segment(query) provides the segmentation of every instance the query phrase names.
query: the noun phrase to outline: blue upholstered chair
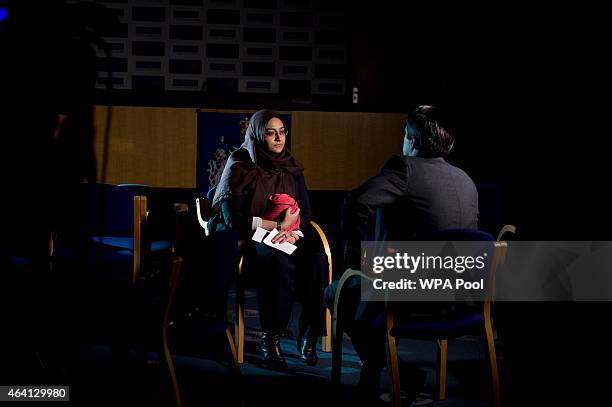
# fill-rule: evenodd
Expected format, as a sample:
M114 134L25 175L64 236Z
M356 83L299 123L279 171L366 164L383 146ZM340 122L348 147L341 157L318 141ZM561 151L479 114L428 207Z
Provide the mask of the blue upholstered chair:
M177 405L181 404L172 358L168 346L168 316L173 304L175 288L180 274L182 259L174 255L172 240L153 240L147 236L146 224L148 213L146 196L139 195L129 187L103 184L81 184L74 194L65 200L69 203L62 212L54 245L53 266L58 275L69 285L76 304L84 313L80 321L91 335L87 340L108 343L119 348L156 349L168 369ZM155 257L160 278L146 280L153 258Z
M61 220L54 246L54 263L56 268L65 273L74 273L77 278L85 277L106 283L134 284L140 276L143 252L142 235L143 226L146 220L146 198L132 194L130 190L113 185L93 184L81 184L75 194L69 202L70 206L64 209L65 214Z
M499 382L491 309L491 300L485 300L479 308L466 307L464 312L455 313L451 318L421 320L404 319L391 302L385 305L385 315L381 317L379 322L385 326L388 362L388 370L390 377L392 406L400 407L400 378L396 339L403 338L434 340L438 341L438 352L437 356L438 366L437 379L438 399L445 400L446 367L448 340L470 334L485 334L493 388L493 406L500 407ZM496 269L505 260L506 242L494 242L494 237L488 233L476 230L455 229L443 231L423 237L417 240L454 241L490 241L493 245L493 254L490 265L490 276L494 277ZM342 359L342 336L341 321L338 321L338 308L341 303L342 290L353 277L369 278L359 271L347 270L340 280L335 298L332 334L332 382L340 383ZM505 226L499 234L500 239L507 232L514 232L514 226Z
M143 262L149 255L171 255L173 248L172 239L152 239L146 232L148 213L146 196L137 194L130 187L104 184L81 184L62 221L55 246L55 260L61 267L86 266L101 280L119 282L135 282L140 278Z

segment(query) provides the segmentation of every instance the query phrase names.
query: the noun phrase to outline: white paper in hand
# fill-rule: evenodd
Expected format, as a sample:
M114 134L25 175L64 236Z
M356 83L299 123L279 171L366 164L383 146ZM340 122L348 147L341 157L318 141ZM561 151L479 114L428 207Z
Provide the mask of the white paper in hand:
M268 231L260 227L258 227L255 232L252 238L252 240L256 241L261 243Z
M279 233L276 229L273 229L263 241L263 243L269 246L282 251L290 255L294 252L297 247L292 244L287 242L281 243L272 243L271 239Z

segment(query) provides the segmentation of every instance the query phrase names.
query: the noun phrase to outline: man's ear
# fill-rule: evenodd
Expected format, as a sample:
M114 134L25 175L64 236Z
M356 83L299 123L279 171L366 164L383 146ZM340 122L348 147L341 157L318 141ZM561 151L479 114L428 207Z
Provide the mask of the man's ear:
M414 151L415 149L416 138L413 137L412 139L408 139L408 145L411 151Z
M416 132L413 136L412 141L411 139L412 144L411 145L413 149L418 150L421 148L421 143L418 143L417 140L417 135Z
M402 141L402 154L405 155L409 155L410 151L411 147L412 148L411 144L412 140L408 139L407 135L405 134Z

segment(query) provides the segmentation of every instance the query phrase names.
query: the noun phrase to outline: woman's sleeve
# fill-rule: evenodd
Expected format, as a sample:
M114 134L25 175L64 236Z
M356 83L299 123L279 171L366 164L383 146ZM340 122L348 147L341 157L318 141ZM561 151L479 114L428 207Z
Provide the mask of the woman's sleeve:
M253 218L244 208L245 201L242 195L231 195L221 203L221 213L223 221L228 228L239 231L242 236L249 236L252 230Z

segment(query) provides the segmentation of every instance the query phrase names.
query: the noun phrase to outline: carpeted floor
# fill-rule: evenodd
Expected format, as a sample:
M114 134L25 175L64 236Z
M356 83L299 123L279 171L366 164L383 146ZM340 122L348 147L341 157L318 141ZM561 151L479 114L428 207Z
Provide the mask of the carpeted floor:
M217 363L189 357L176 356L181 385L182 395L187 406L212 405L240 405L240 396L246 406L301 406L363 404L355 392L355 386L359 378L360 362L348 339L344 339L343 354L342 387L338 388L330 384L331 366L331 353L318 352L320 360L317 366L310 367L300 362L296 348L297 322L300 305L295 305L288 336L282 339L282 348L290 368L285 372L274 371L262 366L258 351L259 325L254 291L247 291L245 295L246 310L245 363L241 366L242 386L237 383L223 366ZM436 343L432 341L402 340L399 346L400 355L404 360L411 361L427 371L427 382L421 398L415 405L425 405L445 407L464 406L490 406L490 382L484 342L475 338L463 338L449 342L447 397L445 401L437 401L434 396L436 379L435 368ZM384 370L381 380L381 396L379 405L385 405L388 400L388 378Z
M336 387L330 383L331 367L331 353L319 352L320 362L312 368L300 362L296 348L297 321L300 305L295 305L288 337L282 338L282 348L290 368L285 372L274 371L262 366L258 350L259 324L254 291L245 292L246 343L245 362L241 367L241 377L237 380L223 364L198 357L198 351L177 353L174 357L184 407L198 406L235 406L298 407L356 405L386 405L388 382L386 371L381 375L381 400L366 402L355 392L360 370L360 362L348 339L344 339L342 386ZM103 344L65 351L74 361L48 358L45 351L20 330L11 330L9 324L9 330L1 337L0 358L1 384L40 385L70 385L71 405L96 406L124 405L137 406L173 406L174 402L166 370L159 365L156 353L119 348ZM405 360L411 361L427 371L424 401L420 404L440 407L471 406L477 407L490 405L490 382L484 342L472 339L449 341L447 400L434 401L436 343L427 341L401 340L399 347L400 356ZM500 363L504 358L499 351ZM70 371L65 371L65 366L70 366Z

